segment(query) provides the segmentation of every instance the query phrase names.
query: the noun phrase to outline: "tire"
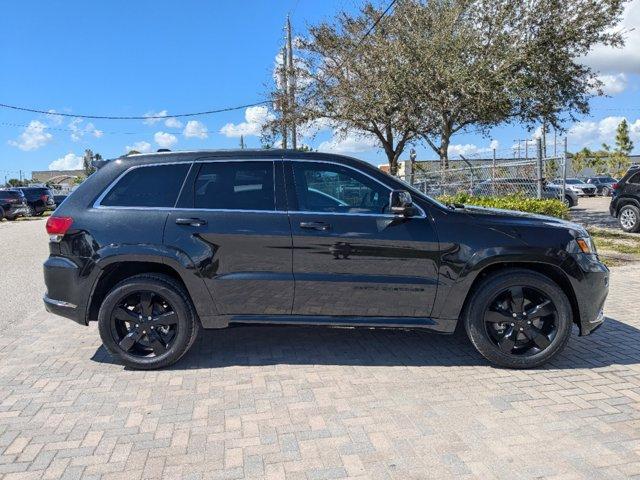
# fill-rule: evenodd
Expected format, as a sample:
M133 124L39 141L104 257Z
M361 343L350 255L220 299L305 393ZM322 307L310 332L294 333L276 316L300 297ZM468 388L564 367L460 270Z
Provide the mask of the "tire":
M3 208L1 206L0 208L0 220L1 222L4 217L5 219L5 213Z
M516 369L535 368L549 361L563 350L569 339L572 326L572 311L568 298L559 286L549 278L536 272L521 269L503 271L485 278L472 294L468 301L463 314L463 320L469 339L481 355L497 366ZM485 314L494 312L490 309L494 301L510 289L522 288L526 295L539 294L541 298L547 298L554 310L553 317L547 316L545 322L550 322L551 317L554 328L549 335L544 337L548 343L542 350L536 345L541 342L532 340L533 336L527 329L540 333L544 328L548 328L549 324L538 329L534 326L527 327L526 316L512 321L520 323L510 323L511 317L507 316L505 331L513 333L504 336L510 338L513 334L522 345L522 352L518 351L517 342L508 354L498 346L490 328L497 328L498 323L488 323ZM529 319L534 319L533 309L530 308ZM534 323L541 322L544 320L535 319ZM526 351L526 345L532 345ZM526 305L526 299L522 305Z
M572 208L575 205L571 196L567 195L566 194L564 200L565 206L566 204L568 208Z
M620 208L618 212L618 219L621 227L623 231L633 233L640 231L640 209L634 205L628 204Z
M17 217L18 216L9 216L5 217L8 221L15 221Z
M158 274L141 274L126 279L117 284L107 295L103 301L98 314L98 323L100 336L105 347L113 357L126 366L134 369L147 370L165 368L177 362L191 347L199 334L201 326L192 303L187 293L181 285L170 277ZM128 319L126 324L114 318L116 309L129 299L141 294L151 294L151 298L163 300L170 308L175 320L175 330L169 330L173 335L167 343L159 342L166 349L160 354L156 353L156 348L149 345L154 340L150 334L142 335L126 350L122 347L123 335L137 337L142 328L152 328L156 323L141 323L145 320L140 315L140 329L134 330L135 317L141 312L133 310L123 310L134 317L133 322ZM153 334L158 336L155 340L160 339L159 329ZM122 330L125 325L132 330ZM151 310L158 307L152 304Z
M601 195L603 196L607 196L607 197L611 195L611 189L608 187L603 187L601 191Z
M35 210L33 206L29 205L27 207L27 211L26 215L27 217L31 217L35 216Z

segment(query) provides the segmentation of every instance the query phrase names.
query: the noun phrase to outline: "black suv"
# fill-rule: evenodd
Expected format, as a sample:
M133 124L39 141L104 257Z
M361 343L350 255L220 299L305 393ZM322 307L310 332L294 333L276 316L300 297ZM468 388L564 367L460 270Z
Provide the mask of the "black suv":
M27 203L27 216L41 216L46 211L50 211L55 210L56 207L53 194L49 188L43 187L17 187L12 190L20 191L25 196Z
M4 218L11 221L16 219L18 217L26 215L28 212L28 205L25 197L20 191L8 190L0 190L0 221Z
M614 192L609 209L611 215L618 218L621 228L627 232L640 232L640 167L631 167L617 184L614 184Z
M603 306L608 290L609 271L599 260L589 235L582 227L557 219L510 211L443 205L367 163L338 155L276 150L161 153L133 156L112 160L81 184L46 223L50 239L50 256L44 265L47 310L85 324L96 319L105 348L125 365L146 370L174 364L192 345L201 328L224 328L233 323L418 328L451 334L461 321L477 350L496 365L517 368L536 367L556 356L567 343L574 322L585 336L603 323Z
M613 178L609 176L598 176L594 177L590 177L586 179L586 183L590 184L596 187L596 194L606 196L611 196L614 190L613 185L615 185L617 181Z

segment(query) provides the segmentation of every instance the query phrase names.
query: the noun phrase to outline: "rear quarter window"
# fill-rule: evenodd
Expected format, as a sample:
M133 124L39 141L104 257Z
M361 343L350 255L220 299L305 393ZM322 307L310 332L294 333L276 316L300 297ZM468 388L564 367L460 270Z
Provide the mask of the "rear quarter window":
M640 184L640 171L637 172L631 176L627 182L627 183L636 184Z
M159 207L168 208L174 206L185 178L190 166L187 162L179 164L146 166L137 167L129 171L109 190L100 203L101 206L125 207Z

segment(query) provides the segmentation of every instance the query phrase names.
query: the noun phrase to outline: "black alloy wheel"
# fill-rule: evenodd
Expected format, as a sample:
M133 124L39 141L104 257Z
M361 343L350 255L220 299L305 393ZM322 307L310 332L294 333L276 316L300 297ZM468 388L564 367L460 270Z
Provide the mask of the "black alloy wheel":
M571 305L562 288L550 278L540 273L530 270L513 268L504 270L488 275L481 280L466 303L462 318L469 338L479 353L496 365L509 368L533 368L548 362L564 348L569 339L573 322Z
M110 354L126 366L137 369L149 369L164 368L178 361L190 348L199 334L200 323L188 294L182 285L175 279L166 275L149 273L137 275L124 280L113 287L102 302L98 316L99 332L104 345Z
M152 356L159 357L166 354L176 336L178 328L178 318L172 307L162 296L150 291L142 291L133 294L124 299L113 311L111 317L111 330L115 340L123 351L135 356L146 357Z
M557 333L557 311L550 298L542 292L527 286L513 286L499 293L485 311L484 320L487 335L491 340L503 353L513 355L533 355L541 352L550 346Z

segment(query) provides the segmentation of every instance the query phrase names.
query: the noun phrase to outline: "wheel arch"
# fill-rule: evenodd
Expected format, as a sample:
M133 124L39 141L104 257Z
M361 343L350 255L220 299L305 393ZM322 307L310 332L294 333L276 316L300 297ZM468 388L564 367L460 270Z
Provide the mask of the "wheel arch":
M580 326L580 312L576 296L572 286L569 280L559 267L551 264L538 262L524 262L511 261L507 262L498 262L487 265L477 274L470 287L466 295L461 311L463 313L468 306L472 295L484 280L488 277L504 271L517 270L533 271L543 275L550 279L560 287L569 300L571 306L574 323Z
M203 292L197 282L201 282L201 279L190 279L193 281L186 281L177 269L166 262L147 259L113 259L101 268L92 288L86 312L86 322L98 319L98 312L104 299L113 286L125 279L141 274L159 274L168 276L177 282L183 288L199 316L206 316L211 314L206 307L211 305L208 292ZM199 298L206 294L205 298Z
M637 207L638 208L640 208L640 201L632 197L626 196L621 196L623 197L619 197L616 203L616 218L619 214L621 209L625 206L629 205L633 205Z

